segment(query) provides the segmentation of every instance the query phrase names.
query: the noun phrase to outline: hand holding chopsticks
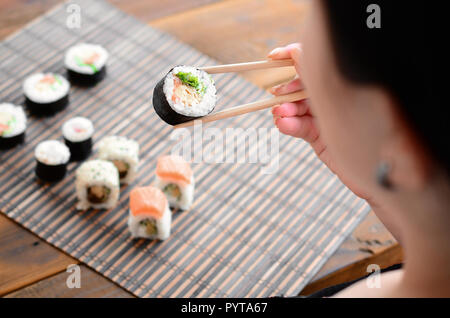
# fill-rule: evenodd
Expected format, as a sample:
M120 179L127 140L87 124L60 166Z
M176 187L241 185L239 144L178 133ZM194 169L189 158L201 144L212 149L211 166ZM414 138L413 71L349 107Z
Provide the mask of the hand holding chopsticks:
M204 123L236 116L260 110L274 106L278 104L289 102L299 101L307 98L307 94L304 90L289 94L277 96L264 100L254 102L234 107L217 112L211 114L197 119ZM291 59L284 59L280 60L271 60L251 62L235 64L222 65L205 67L201 67L200 69L212 74L243 71L261 69L281 67L290 66L294 65L294 61ZM173 128L180 128L193 126L195 121L191 121L176 125Z

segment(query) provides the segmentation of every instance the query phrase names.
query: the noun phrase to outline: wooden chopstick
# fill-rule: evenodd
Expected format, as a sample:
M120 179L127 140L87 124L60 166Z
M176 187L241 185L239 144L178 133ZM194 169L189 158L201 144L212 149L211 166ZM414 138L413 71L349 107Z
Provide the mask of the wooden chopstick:
M267 60L250 62L233 64L219 65L213 66L199 67L199 69L203 70L208 73L212 74L223 73L235 72L252 70L281 67L290 66L294 65L294 61L291 59L282 59L280 60Z
M307 94L305 90L294 93L283 95L278 96L264 100L254 102L234 107L205 116L192 121L187 122L180 124L174 126L174 129L188 127L193 126L196 121L199 120L205 123L236 116L260 110L271 107L275 105L287 102L292 102L302 100L307 98Z

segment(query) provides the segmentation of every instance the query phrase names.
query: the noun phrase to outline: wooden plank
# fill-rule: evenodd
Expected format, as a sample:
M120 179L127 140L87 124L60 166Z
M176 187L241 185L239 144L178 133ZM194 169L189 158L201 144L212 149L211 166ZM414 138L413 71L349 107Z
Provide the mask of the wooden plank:
M326 276L332 273L338 269L352 264L355 260L359 260L372 257L374 255L381 254L387 250L390 247L398 244L395 239L383 225L372 210L367 216L357 227L354 231L341 246L329 261L324 266L313 281Z
M58 250L28 231L13 222L3 215L0 215L0 296L5 294L65 270L69 264L76 264L78 261Z
M152 21L150 25L168 32L202 52L216 59L222 63L236 63L264 59L269 51L275 47L298 41L303 19L308 8L308 1L289 1L269 0L265 1L253 0L230 0L204 6L185 12ZM269 70L243 72L242 75L261 87L266 88L292 78L295 74L293 67Z
M301 291L300 295L308 295L327 287L346 282L354 280L369 274L367 271L368 266L372 264L376 264L380 266L381 269L386 268L394 264L402 263L403 259L403 251L399 244L391 245L383 252L350 264L347 266L340 268L331 274L312 282Z
M81 264L80 269L80 288L68 288L66 283L70 273L62 272L52 277L40 281L34 284L7 295L4 297L11 298L22 298L20 297L33 298L47 297L54 298L58 297L69 298L131 298L135 296L133 295L89 268Z
M150 0L108 0L113 4L124 11L136 17L142 21L147 22L159 18L182 12L208 4L216 2L221 0L166 0L162 1Z
M61 2L63 0L48 0L44 1L36 0L2 0L0 3L0 39L2 39L13 32L19 29L33 19L47 11L56 4Z
M367 270L367 266L371 264L377 264L381 268L385 268L403 261L403 252L401 247L395 239L382 224L372 211L355 230L352 234L340 247L308 285L302 290L301 295L307 295L324 288L337 284L353 280L368 274Z
M8 35L24 26L24 25L38 16L44 13L57 4L63 2L63 0L2 0L0 3L0 40ZM109 2L126 12L145 22L195 8L207 4L219 1L220 0L168 0L160 1L138 0L109 0Z

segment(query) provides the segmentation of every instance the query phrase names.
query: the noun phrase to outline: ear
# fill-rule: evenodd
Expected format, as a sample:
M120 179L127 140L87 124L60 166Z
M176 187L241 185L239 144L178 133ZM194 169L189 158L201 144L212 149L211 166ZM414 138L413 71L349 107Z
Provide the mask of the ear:
M388 162L391 166L391 170L388 177L393 186L398 189L404 189L412 191L422 190L427 185L432 173L433 165L429 156L419 137L415 134L412 128L407 124L402 115L397 111L398 107L391 99L390 107L391 106L392 129L383 142L381 146L381 156L380 160Z

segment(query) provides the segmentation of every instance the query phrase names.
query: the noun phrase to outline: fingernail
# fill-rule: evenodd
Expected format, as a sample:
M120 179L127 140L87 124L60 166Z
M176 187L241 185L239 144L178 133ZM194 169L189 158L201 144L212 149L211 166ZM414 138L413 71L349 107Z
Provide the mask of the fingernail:
M298 47L294 47L292 48L291 48L290 52L292 53L290 54L295 54L297 58L301 55L302 51L302 49Z
M302 51L303 47L302 43L297 43L294 45L290 46L290 49L294 49L297 50Z
M277 92L281 86L282 85L277 85L271 88L270 89L270 93L274 95L276 95Z
M280 52L280 48L276 48L272 50L268 55L268 57L271 57L276 54Z

